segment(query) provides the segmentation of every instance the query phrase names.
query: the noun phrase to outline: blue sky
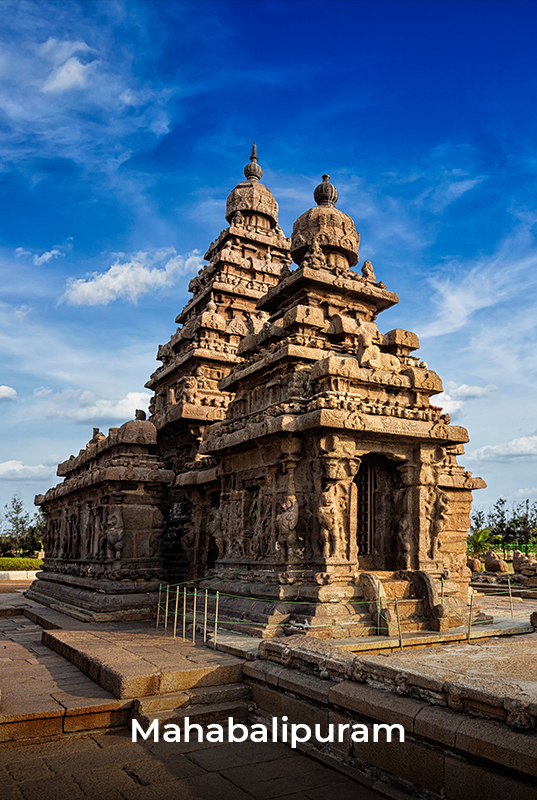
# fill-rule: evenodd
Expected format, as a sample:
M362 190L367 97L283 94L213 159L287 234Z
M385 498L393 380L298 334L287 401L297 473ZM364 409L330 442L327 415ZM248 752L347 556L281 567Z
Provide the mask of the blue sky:
M297 216L313 205L312 190L327 171L340 192L339 208L354 217L361 236L360 262L369 257L379 278L400 295L400 304L378 318L381 330L403 327L419 334L422 358L443 377L445 393L435 401L470 431L471 441L461 462L490 485L476 495L476 505L485 507L501 495L513 500L537 497L537 332L537 78L536 61L537 3L515 1L298 0L92 1L3 0L0 39L0 508L17 491L30 507L34 494L56 483L55 464L85 446L97 424L104 431L123 422L150 399L143 385L156 366L156 349L175 331L174 318L189 298L187 286L207 247L224 226L225 197L239 180L255 139L265 179L280 205L280 223L288 236Z

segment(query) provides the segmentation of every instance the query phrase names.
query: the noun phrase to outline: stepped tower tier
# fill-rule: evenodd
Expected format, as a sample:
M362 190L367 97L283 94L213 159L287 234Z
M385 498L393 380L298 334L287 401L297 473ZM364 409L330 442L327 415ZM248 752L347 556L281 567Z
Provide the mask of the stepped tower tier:
M244 170L246 179L234 188L227 200L227 220L229 224L210 245L205 256L207 263L189 283L193 297L177 317L178 328L167 343L159 347L157 357L162 363L145 385L155 393L150 405L151 421L157 429L159 455L175 473L183 472L186 463L199 461L198 447L207 424L224 419L232 394L218 385L242 360L239 350L242 339L261 330L269 316L256 304L278 281L282 269L288 269L291 262L290 243L278 225L278 206L270 190L260 182L263 174L254 145L250 159ZM166 536L171 548L167 563L183 570L181 541L190 543L191 506L180 489L174 488L169 495ZM201 563L196 559L195 574L204 570L207 557L205 553Z
M219 382L220 389L233 395L224 419L205 430L199 453L211 457L211 470L185 470L176 481L193 497L206 480L220 479L220 497L209 514L196 520L219 550L214 572L229 599L223 600L229 623L268 636L301 630L322 637L341 637L394 631L395 617L389 599L399 598L404 627L445 630L460 623L466 611L469 575L466 565L466 542L472 489L485 485L456 463L468 436L465 429L454 425L429 399L443 390L439 376L414 354L419 346L417 335L399 328L382 334L375 323L378 313L399 301L376 277L371 262L365 261L360 273L352 269L358 262L358 235L350 217L336 209L337 191L326 175L315 191L316 205L295 222L290 249L297 268L283 269L279 281L258 301L257 309L271 316L263 328L244 337L237 352L244 360Z

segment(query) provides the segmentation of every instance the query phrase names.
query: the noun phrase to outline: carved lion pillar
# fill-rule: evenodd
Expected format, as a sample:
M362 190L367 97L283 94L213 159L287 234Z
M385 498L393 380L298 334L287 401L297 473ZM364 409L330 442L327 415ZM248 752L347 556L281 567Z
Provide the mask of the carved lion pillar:
M354 565L357 561L357 543L356 539L357 523L357 498L354 480L361 462L355 455L356 446L354 439L332 435L319 439L320 457L325 479L317 514L320 531L320 542L323 560L337 563L346 562Z
M401 475L403 487L403 496L401 504L401 516L398 524L397 537L397 565L399 569L418 569L420 562L419 554L420 550L420 484L419 465L406 463L396 468Z

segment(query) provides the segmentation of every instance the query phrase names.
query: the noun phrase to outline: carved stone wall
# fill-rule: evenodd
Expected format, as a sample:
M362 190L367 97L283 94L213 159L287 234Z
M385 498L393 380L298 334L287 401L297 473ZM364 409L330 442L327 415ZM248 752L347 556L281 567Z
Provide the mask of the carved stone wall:
M164 520L161 510L166 490L174 476L152 452L156 444L156 428L148 421L132 421L112 430L107 438L96 430L93 438L84 450L59 466L58 471L64 482L35 499L45 515L46 525L43 541L45 556L42 573L27 593L29 597L83 619L101 620L143 618L152 615L163 573L162 543Z

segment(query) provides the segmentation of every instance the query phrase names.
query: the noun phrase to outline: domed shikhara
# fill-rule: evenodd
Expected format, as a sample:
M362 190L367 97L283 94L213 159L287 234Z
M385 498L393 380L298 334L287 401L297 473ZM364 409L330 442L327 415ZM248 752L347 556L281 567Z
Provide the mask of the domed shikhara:
M359 237L352 219L334 206L338 200L338 193L336 188L330 183L328 175L322 175L323 183L315 188L314 197L318 205L302 214L294 223L291 244L291 252L294 262L300 265L307 253L315 248L320 247L325 257L327 267L354 267L358 262Z
M244 169L246 180L238 184L227 198L226 211L226 220L231 224L238 211L245 219L246 224L258 228L274 228L278 222L278 205L271 192L268 188L259 182L263 175L263 171L258 163L256 143L254 143L250 160Z

